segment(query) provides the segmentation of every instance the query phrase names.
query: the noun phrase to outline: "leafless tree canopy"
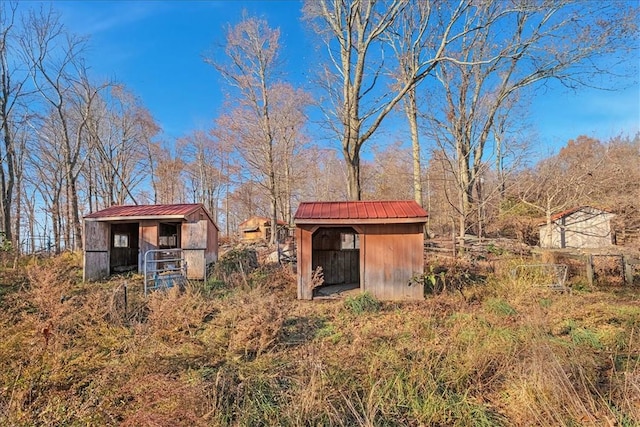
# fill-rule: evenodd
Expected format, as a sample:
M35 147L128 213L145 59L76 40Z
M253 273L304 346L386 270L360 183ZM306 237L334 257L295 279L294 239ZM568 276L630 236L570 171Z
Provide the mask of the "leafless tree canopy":
M92 41L69 32L54 8L22 3L3 3L0 8L0 213L0 248L65 250L82 247L82 215L116 204L203 202L227 236L236 233L238 224L254 214L270 218L273 242L279 220L290 224L297 205L302 200L384 199L414 198L431 212L427 231L433 235L508 235L532 242L532 225L574 205L590 204L615 212L620 241L632 241L640 225L639 152L637 135L621 135L605 141L578 135L556 154L541 155L534 124L526 119L528 104L547 86L560 83L572 91L591 86L614 91L607 78L637 73L638 6L630 2L518 0L496 1L458 0L307 0L301 16L319 46L309 87L303 88L287 76L287 65L280 59L286 48L280 31L264 19L244 14L238 22L225 26L223 44L213 49L205 61L212 65L212 80L219 76L225 104L210 126L173 137L166 136L141 98L120 82L95 76L84 56ZM310 116L321 120L321 132L311 133ZM321 144L327 134L334 143Z

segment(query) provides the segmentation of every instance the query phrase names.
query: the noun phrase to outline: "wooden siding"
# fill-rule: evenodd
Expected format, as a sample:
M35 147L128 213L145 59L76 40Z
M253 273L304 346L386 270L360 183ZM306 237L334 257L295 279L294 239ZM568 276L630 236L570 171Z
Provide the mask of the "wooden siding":
M207 220L201 220L196 222L188 222L182 224L182 249L192 249L205 250L207 242Z
M108 276L112 267L137 264L139 272L144 272L144 254L150 250L159 249L159 224L175 224L177 228L177 246L183 248L189 264L189 278L204 279L206 265L217 260L218 248L218 230L215 224L204 208L199 205L156 205L158 206L121 207L101 211L114 214L120 212L140 216L145 213L169 215L162 218L134 218L130 216L104 218L97 213L85 217L84 226L85 246L84 265L84 276L86 280L94 280ZM114 232L130 233L129 248L113 248L112 236ZM180 219L178 213L184 216Z
M569 214L554 221L551 226L551 244L549 241L548 226L543 224L540 228L540 246L544 248L594 248L612 246L612 232L610 224L610 220L613 216L612 214L592 208L587 207L576 210Z
M183 249L183 253L185 260L187 264L187 278L191 279L195 279L202 280L205 276L206 272L205 270L206 266L205 263L204 250L198 249Z
M423 223L411 224L380 224L352 225L360 237L360 250L340 250L339 232L354 232L350 227L341 226L335 228L306 224L298 224L296 230L298 269L298 299L312 299L311 279L315 266L323 265L326 284L350 283L359 283L362 290L368 291L378 298L384 300L419 300L423 298L423 287L410 284L413 276L424 273L423 248ZM358 276L349 276L355 267ZM346 256L357 257L357 262L352 258L346 261Z
M85 222L84 237L84 247L87 248L84 252L83 263L83 280L96 280L108 276L109 272L109 224L98 222Z
M314 250L313 255L312 270L314 270L319 266L323 267L324 279L325 285L346 284L359 284L359 261L360 255L358 250Z
M423 299L423 287L410 284L413 276L424 273L422 224L395 224L393 225L369 225L363 226L364 232L361 238L361 247L364 270L363 290L370 292L379 299L392 300Z
M209 263L216 262L218 258L218 247L219 243L218 238L218 230L213 223L208 223L207 232L207 248L205 254L207 264Z
M158 249L158 221L149 220L149 221L140 221L139 232L140 251L139 256L139 272L144 272L144 254L150 250Z
M306 227L298 226L296 230L297 254L298 298L301 299L312 300L312 295L311 281L312 273L312 238L313 226Z

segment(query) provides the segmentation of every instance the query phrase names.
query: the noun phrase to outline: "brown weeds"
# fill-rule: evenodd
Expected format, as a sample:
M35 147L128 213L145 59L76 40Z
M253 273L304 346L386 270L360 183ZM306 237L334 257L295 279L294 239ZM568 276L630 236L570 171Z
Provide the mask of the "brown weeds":
M354 310L342 301L296 301L295 277L288 268L260 266L249 272L228 274L228 282L190 283L184 291L173 289L144 298L139 277L118 278L106 283L80 283L77 257L62 257L27 267L28 283L13 287L1 298L0 325L4 334L0 344L0 425L291 425L416 425L477 426L636 425L640 424L640 350L638 336L640 313L634 288L625 293L610 293L600 290L561 295L509 275L509 262L495 262L495 273L478 282L465 275L463 292L443 292L412 303L375 301L375 310ZM124 281L127 280L128 298L124 306ZM455 272L464 273L469 266L458 266Z

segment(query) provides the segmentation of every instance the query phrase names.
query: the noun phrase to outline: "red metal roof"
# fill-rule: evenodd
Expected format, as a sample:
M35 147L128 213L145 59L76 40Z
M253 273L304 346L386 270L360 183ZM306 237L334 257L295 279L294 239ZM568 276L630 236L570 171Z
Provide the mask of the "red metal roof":
M92 218L96 219L101 218L132 217L183 217L192 213L201 208L209 215L202 204L161 204L157 205L129 205L113 206L87 215L83 218Z
M581 210L586 209L590 209L598 211L600 211L603 213L610 213L610 212L602 209L596 208L589 206L581 206L579 207L575 207L555 214L551 216L552 221L556 221L560 219L568 216Z
M353 222L351 223L366 222L390 223L397 222L424 222L428 216L427 212L414 201L349 201L347 202L304 202L300 204L294 218L295 223L328 223L333 222L338 223Z

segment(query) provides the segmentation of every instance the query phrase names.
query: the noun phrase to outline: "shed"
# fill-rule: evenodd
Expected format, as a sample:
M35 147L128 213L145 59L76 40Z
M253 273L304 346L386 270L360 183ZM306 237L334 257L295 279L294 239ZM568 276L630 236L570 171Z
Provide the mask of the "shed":
M294 217L297 249L297 270L298 298L308 300L321 295L324 287L337 285L343 288L354 288L369 292L377 298L384 300L418 300L423 298L423 287L412 283L411 278L424 273L423 249L424 245L424 225L427 220L427 212L414 201L352 201L348 202L309 202L301 203ZM318 267L322 267L324 281L320 283L313 279Z
M271 233L271 219L260 216L253 216L238 225L241 235L241 239L244 241L248 241L269 240ZM276 233L278 241L283 241L288 235L287 223L278 219L277 224L277 229Z
M611 225L611 220L615 215L607 211L588 206L583 206L571 209L555 214L551 218L551 227L546 223L539 225L540 241L541 248L595 248L613 245L613 237Z
M206 265L217 260L218 248L218 228L210 215L202 204L166 204L160 205L114 206L84 216L84 245L83 276L84 280L96 280L118 272L136 270L141 273L144 269L144 254L149 250L172 249L181 249L188 266L188 278L197 279L205 279Z

